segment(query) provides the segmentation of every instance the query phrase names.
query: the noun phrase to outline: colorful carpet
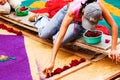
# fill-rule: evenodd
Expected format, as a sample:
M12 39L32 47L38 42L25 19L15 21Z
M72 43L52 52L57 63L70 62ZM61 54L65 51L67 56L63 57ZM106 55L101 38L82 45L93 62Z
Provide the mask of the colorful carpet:
M0 35L0 43L1 41L0 46L0 80L32 80L31 72L30 69L27 55L24 44L24 38L23 36L9 35ZM6 56L8 57L5 57ZM1 59L2 58L4 59Z

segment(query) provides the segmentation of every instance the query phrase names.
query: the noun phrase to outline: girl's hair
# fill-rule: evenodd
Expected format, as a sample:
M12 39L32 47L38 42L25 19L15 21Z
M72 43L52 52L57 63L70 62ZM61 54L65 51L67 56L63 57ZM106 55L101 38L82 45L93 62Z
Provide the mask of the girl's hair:
M82 7L80 8L79 13L84 13L82 12L86 5L88 5L88 4L96 1L98 0L88 0L84 3L85 4L81 3Z

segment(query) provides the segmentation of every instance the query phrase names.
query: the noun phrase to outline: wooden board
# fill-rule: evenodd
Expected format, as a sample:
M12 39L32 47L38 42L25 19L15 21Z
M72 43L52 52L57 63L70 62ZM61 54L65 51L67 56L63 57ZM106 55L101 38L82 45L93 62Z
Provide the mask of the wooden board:
M90 65L92 63L90 61L86 61L86 62L80 64L71 68L66 70L59 74L57 74L49 78L44 79L47 80L57 80L70 74L71 73L75 72L76 71L85 67L86 66Z
M117 74L112 75L109 77L104 80L120 80L120 72L115 73Z
M102 39L100 43L91 45L85 42L85 41L83 37L78 39L77 41L81 43L82 44L84 44L90 46L92 48L93 47L98 48L103 50L107 50L110 49L112 40L110 35L107 35L103 34L102 37ZM106 38L107 39L111 41L109 43L105 43ZM120 39L118 37L118 45L120 43Z
M34 27L34 23L33 22L29 22L28 19L32 14L33 16L33 13L29 12L29 15L21 17L20 16L16 16L14 12L10 12L12 13L8 15L0 15L0 18L12 23L20 26L21 27L28 29L33 31L38 32L37 30L38 29Z
M72 79L77 80L107 80L105 79L109 80L111 78L108 78L114 75L115 78L116 75L115 74L120 72L119 67L120 69L120 64L116 64L111 61L110 59L106 58L104 59L103 59L98 62L93 63L90 65L86 67L83 68L85 69L81 69L77 71L62 78L59 80L72 80L70 79L74 80Z

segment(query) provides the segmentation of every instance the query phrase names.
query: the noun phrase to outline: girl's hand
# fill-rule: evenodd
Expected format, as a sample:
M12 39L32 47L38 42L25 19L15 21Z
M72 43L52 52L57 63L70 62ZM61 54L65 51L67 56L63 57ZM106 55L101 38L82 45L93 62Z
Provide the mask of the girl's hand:
M51 76L52 71L54 67L54 65L55 64L51 63L50 64L46 66L46 67L43 71L43 72L47 77L47 75Z
M116 65L119 61L120 63L120 53L116 50L111 50L111 51L108 55L109 58L116 61Z
M4 5L7 1L8 0L0 0L0 5Z

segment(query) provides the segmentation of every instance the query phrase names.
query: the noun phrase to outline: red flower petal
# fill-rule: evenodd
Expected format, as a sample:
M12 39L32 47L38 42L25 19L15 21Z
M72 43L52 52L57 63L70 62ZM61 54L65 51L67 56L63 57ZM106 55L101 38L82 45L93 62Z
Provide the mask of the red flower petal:
M9 32L13 32L13 28L7 28L8 33Z
M46 78L52 77L48 74L50 73L47 73Z
M15 30L12 28L10 28L3 24L0 24L0 28L8 31L8 32L12 32L18 35L22 35L22 32L20 31Z
M63 71L64 71L70 68L70 66L67 66L67 65L63 67Z
M5 24L0 24L0 28L5 29L7 29L7 26L3 25Z
M95 32L91 31L87 31L85 35L85 36L90 37L94 37L102 35L100 34L102 33L97 31Z
M76 60L72 60L70 64L71 67L75 66L79 64L79 61L75 59Z
M87 60L85 58L81 58L80 61L80 63L85 62Z
M20 31L16 33L18 35L22 35L22 32Z
M58 74L62 72L63 70L60 68L58 68L54 70L54 74Z
M105 43L109 43L111 41L109 39L105 39Z

